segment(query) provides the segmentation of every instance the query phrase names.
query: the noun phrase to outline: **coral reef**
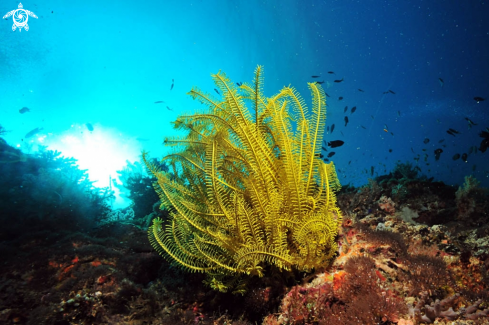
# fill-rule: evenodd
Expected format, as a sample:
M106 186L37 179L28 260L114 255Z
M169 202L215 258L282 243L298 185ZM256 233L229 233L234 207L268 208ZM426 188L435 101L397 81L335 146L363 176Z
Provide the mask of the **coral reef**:
M371 206L371 203L376 201L380 199L382 189L376 181L372 179L368 179L368 184L356 190L350 190L346 193L345 188L342 188L341 193L342 195L338 197L338 205L342 211L362 215L367 215L375 208Z
M396 205L392 200L390 197L382 196L381 197L379 200L379 205L380 209L384 210L387 214L393 215L396 211L395 206Z
M386 324L397 322L402 314L407 312L407 307L397 293L384 284L378 283L386 280L376 268L376 263L372 258L361 256L349 258L344 265L344 270L336 272L331 276L325 274L318 278L310 285L294 287L283 300L279 316L271 315L265 318L263 324L309 324L313 323L322 324ZM316 280L317 284L313 285Z
M338 201L348 218L344 219L339 241L340 251L332 266L323 273L318 272L304 284L292 288L283 300L279 312L266 316L264 324L372 324L413 324L429 323L446 324L453 319L459 324L487 324L489 309L489 296L487 292L489 277L487 270L489 266L489 227L470 223L461 228L456 221L455 191L449 187L422 177L404 182L407 192L402 196L390 196L399 182L387 182L388 178L380 176L382 186L372 179L366 187L338 194ZM450 218L440 220L445 224L427 225L419 222L420 216L427 211L443 209L450 206ZM376 297L379 292L385 296L395 305L390 307ZM477 182L471 181L463 188L467 194L477 187ZM377 312L373 305L386 307L382 312ZM400 211L396 211L393 203L401 205ZM479 197L479 206L488 198ZM358 300L365 309L356 308ZM423 197L418 193L431 193ZM370 285L367 279L375 279Z
M212 76L222 95L221 101L195 88L189 94L208 106L211 111L181 116L173 123L175 128L189 132L185 138L165 138L165 144L183 148L165 157L173 171L174 179L142 154L147 167L157 179L155 186L164 208L169 210L170 220L155 219L149 230L149 237L152 244L160 253L186 269L209 274L208 285L220 291L226 291L230 285L236 286L235 292L243 293L243 288L235 274L257 275L262 277L268 265L285 270L297 269L305 272L325 265L335 253L337 248L335 239L341 219L341 212L336 206L335 192L340 188L333 163L325 164L319 157L326 113L325 93L318 83L308 83L313 102L311 115L296 90L287 86L274 96L267 98L262 93L263 82L262 67L257 67L253 84L243 84L238 88L221 72ZM250 102L254 112L254 119L244 101ZM222 279L229 275L232 282L224 283ZM293 130L291 119L297 123L297 129Z
M459 318L470 320L476 320L489 316L489 309L486 309L478 311L479 307L482 303L482 299L480 299L466 308L464 307L460 308L458 312L453 311L453 307L460 296L460 294L456 294L448 297L440 301L439 299L429 305L426 303L428 299L429 295L427 292L423 292L415 308L410 310L411 314L413 314L416 321L429 324L434 323L436 319L440 319L455 320Z
M131 203L130 207L134 210L134 218L131 222L145 229L148 228L152 219L156 218L158 214L148 220L147 216L153 211L153 207L155 203L159 202L159 198L152 186L155 180L152 174L148 175L144 170L144 166L142 162L137 161L133 163L127 161L127 165L122 170L118 171L120 183L113 179L113 185L119 189L122 195L130 199ZM152 159L152 163L159 166L162 171L168 171L168 166L162 162L160 165L156 159Z
M489 313L487 307L489 301L481 283L486 276L485 270L474 260L463 266L456 257L445 253L435 246L428 246L419 241L413 241L408 245L405 238L397 232L372 230L371 220L354 223L350 222L344 223L341 253L330 269L323 273L317 273L313 280L308 283L293 287L285 297L278 312L265 317L263 324L409 324L432 323L437 319L437 324L443 324L440 320L458 320L460 324L468 324L462 320L486 321ZM427 229L409 224L392 216L396 226L416 232ZM432 232L440 232L437 228ZM394 225L390 220L389 226ZM438 237L441 242L446 241Z
M0 161L9 161L1 165L0 192L0 220L3 228L0 234L0 240L8 240L17 238L25 233L25 225L29 224L29 231L31 235L36 232L76 231L90 229L103 220L110 209L110 203L113 195L109 188L100 189L93 186L86 171L78 168L75 159L62 157L60 152L47 150L43 148L34 155L26 155L5 143L0 141Z
M489 205L487 201L489 193L487 189L479 187L480 182L471 176L466 176L465 181L462 187L459 187L455 194L456 202L458 210L458 219L467 222L478 224L487 222Z
M445 324L484 324L488 323L489 293L489 225L466 222L460 226L454 188L427 180L416 179L405 186L409 191L403 199L391 193L395 182L389 185L372 180L368 186L338 194L338 203L346 206L341 226L335 240L338 244L338 254L312 273L283 271L277 268L267 268L263 276L247 283L248 290L243 296L218 292L203 285L204 274L186 272L160 258L148 242L146 229L134 220L149 220L158 217L164 220L168 218L155 204L145 217L132 219L132 210L114 211L90 228L78 227L56 230L31 226L33 231L25 232L24 217L10 218L9 223L24 227L23 235L0 242L0 252L3 259L0 268L0 324L196 324L206 325L297 324L380 324L384 325ZM423 224L419 218L427 211L442 211L443 207L451 207L452 214L437 225ZM392 215L379 208L378 199L389 196L396 205L396 212ZM28 155L25 162L16 162L0 165L3 169L15 173L6 179L22 178L14 172L23 164L32 164ZM420 215L413 223L401 213L409 208L409 215ZM121 222L107 220L111 217L127 220ZM471 215L484 220L484 213ZM430 194L421 197L418 193Z

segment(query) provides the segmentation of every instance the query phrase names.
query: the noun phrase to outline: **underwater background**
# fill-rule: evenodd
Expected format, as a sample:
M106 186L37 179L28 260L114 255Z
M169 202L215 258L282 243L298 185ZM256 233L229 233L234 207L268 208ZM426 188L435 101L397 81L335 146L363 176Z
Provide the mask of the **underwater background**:
M30 31L12 33L12 18L2 20L0 58L0 108L1 124L8 132L3 137L8 143L29 153L41 144L75 158L99 186L109 186L109 175L115 178L126 162L138 160L142 148L159 157L166 153L161 137L173 134L169 123L180 114L200 107L186 93L195 85L210 92L215 88L209 75L222 70L236 82L250 81L256 65L265 67L265 93L270 96L285 85L292 85L308 99L307 82L324 81L328 107L327 126L335 125L334 132L325 135L326 140L344 140L346 145L337 149L333 159L339 168L341 184L364 185L368 178L391 171L397 161L414 163L426 175L453 185L462 184L464 176L472 174L487 186L489 171L483 154L471 147L479 147L482 140L478 134L489 126L489 101L477 102L474 97L488 98L489 23L484 19L489 11L484 1L457 2L393 1L201 1L179 2L85 1L81 2L43 1L22 4L40 18L29 18ZM2 13L17 8L18 2L6 1L1 4ZM36 128L43 128L35 135L25 140L25 134ZM453 155L467 153L467 161L453 159ZM21 107L29 107L29 113L19 114ZM438 161L434 152L439 148L443 150ZM450 128L461 133L454 135L446 134ZM90 132L86 126L88 122L95 128ZM350 119L346 127L344 116Z
M125 244L142 256L130 256L116 267L128 269L143 260L146 268L123 275L137 285L126 285L121 299L134 310L139 307L133 298L140 287L153 285L161 274L161 258L148 246L146 232L152 219L165 213L155 208L158 197L150 185L154 181L144 170L140 155L144 149L154 159L159 159L172 151L162 143L164 138L181 135L171 124L178 116L202 109L202 105L187 94L195 85L219 99L221 95L209 75L222 71L235 83L252 82L257 65L264 68L264 95L270 98L286 85L295 87L310 108L311 98L307 82L319 82L326 93L327 113L321 158L334 162L340 184L348 189L365 186L403 167L428 182L443 182L453 193L465 183L481 188L489 187L489 56L489 4L485 1L363 1L341 0L321 1L273 0L227 1L43 1L22 2L23 9L36 15L28 17L28 30L18 27L12 31L13 15L0 20L0 179L0 220L7 225L0 233L1 251L6 260L18 258L16 248L48 245L96 245L85 252L87 265L113 267L109 254L102 246L122 251ZM62 292L73 285L70 265L77 265L80 253L73 255L67 247L45 257L56 272L56 280L48 283ZM42 317L48 323L70 324L64 316L48 317L52 310L38 308L39 314L30 314L3 305L0 320L9 323L35 323ZM34 300L42 306L57 304L57 312L63 314L60 294L49 293L45 287ZM0 291L6 301L11 299L9 268L18 261L5 263ZM95 279L100 287L114 280L99 268L75 277ZM0 1L1 17L19 8L19 1ZM202 282L171 271L178 287ZM381 193L370 198L390 215L395 210L386 199L377 202ZM108 222L133 220L141 219L132 223L136 230L123 223L106 233ZM102 321L82 317L71 308L70 315L77 323ZM26 268L19 277L34 291L30 271ZM487 226L486 212L473 226ZM94 295L96 301L85 314L103 307ZM434 217L423 220L430 226L440 221ZM336 147L327 144L336 139L345 143ZM488 207L485 193L478 205ZM339 200L340 209L354 207ZM27 298L17 304L27 307L31 302ZM365 214L376 211L370 206L365 206ZM82 234L89 231L99 242ZM265 313L247 318L256 321ZM112 238L103 243L102 233ZM125 323L112 318L108 323Z

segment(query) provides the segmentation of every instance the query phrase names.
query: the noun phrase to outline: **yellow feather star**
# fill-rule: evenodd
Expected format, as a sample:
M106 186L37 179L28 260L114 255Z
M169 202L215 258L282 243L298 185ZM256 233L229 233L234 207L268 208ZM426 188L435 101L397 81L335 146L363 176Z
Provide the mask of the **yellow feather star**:
M263 69L258 65L253 83L237 87L221 72L211 76L223 97L218 99L194 87L190 92L191 96L209 107L209 111L179 116L173 124L176 129L188 131L185 137L164 139L167 145L176 146L175 151L163 159L171 166L172 173L163 172L142 153L147 168L156 176L155 188L162 202L161 207L169 210L169 220L155 219L148 231L150 242L157 251L188 270L208 273L213 277L232 276L242 274L262 276L266 265L288 270L292 268L307 272L328 262L338 248L335 240L342 217L336 203L336 193L340 186L333 163L325 164L319 157L326 114L326 100L324 91L318 83L309 83L313 105L310 113L295 88L285 87L276 95L268 98L263 95ZM225 291L228 287L214 278L209 282L216 290ZM253 115L248 109L246 102L253 110Z

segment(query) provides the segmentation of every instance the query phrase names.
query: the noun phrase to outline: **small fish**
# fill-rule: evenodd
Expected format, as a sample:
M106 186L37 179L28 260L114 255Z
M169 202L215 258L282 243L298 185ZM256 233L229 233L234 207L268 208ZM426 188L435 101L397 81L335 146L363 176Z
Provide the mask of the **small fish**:
M335 83L340 83L344 81L344 78L338 80L334 80Z
M330 95L325 92L325 95L328 97L330 97Z
M339 101L343 100L343 97L341 95L338 99Z
M401 115L401 113L398 109L397 114L399 118Z
M330 160L326 158L322 160L325 162L328 162Z
M326 151L327 153L327 149L326 148L322 146L322 148L321 146L322 150Z
M330 126L327 126L327 132L328 134L330 130Z
M220 94L218 90L214 88L215 91L219 96Z
M395 92L389 89L388 92L392 94L397 94Z
M442 88L444 85L444 80L442 78L438 78L440 85Z
M336 74L332 71L328 71L328 74Z
M468 118L466 116L465 120L469 123L469 127L471 127L472 125L475 126L479 124L476 124Z
M331 127L331 133L333 133L335 126L335 124L332 124Z
M241 85L242 87L242 82L236 82L236 85L240 87Z
M389 92L390 91L385 91L381 94L388 94Z
M330 158L335 155L335 152L331 152L326 156L329 158Z
M428 144L430 142L429 138L425 138L423 142L424 144Z
M357 89L359 90L358 91L363 92L365 91L361 89Z
M451 128L449 128L449 132L450 130L451 132L456 134L460 134L461 133Z
M371 176L373 176L374 172L374 166L371 166Z
M23 137L28 138L29 138L40 132L43 128L36 128L34 129L29 132Z
M346 115L344 118L345 123L345 127L346 127L349 121L348 117Z
M478 103L485 100L485 98L479 97L474 97L473 99Z
M174 86L174 79L172 79L172 84L170 90L172 90Z
M318 156L322 159L324 156L321 154Z
M30 111L31 110L27 107L24 107L20 109L19 112L21 114L23 114Z
M172 111L171 107L170 109L169 106L166 106L167 109L171 111Z
M392 153L393 149L389 149L389 153Z
M91 123L87 123L85 124L87 128L90 132L94 131L94 128L92 124Z
M385 124L384 123L384 128L387 129L389 129L387 125Z
M356 110L356 106L355 106L351 108L351 114L353 114Z
M318 84L322 84L326 81L319 81L315 82ZM329 96L328 95L328 97L329 97Z
M449 130L446 131L446 132L451 135L454 136L455 136L455 134Z
M469 149L469 154L475 153L473 154L477 153L478 149L477 146L471 146Z
M314 75L312 76L310 77L312 78L319 78L321 76Z
M394 136L394 133L392 132L389 133L393 136Z
M442 143L446 140L444 139L440 140L439 139L438 143Z
M153 103L155 104L164 103L164 101L157 101L155 102Z
M328 146L331 146L329 147L334 148L342 146L344 143L344 141L340 140L333 140L335 141L330 141L328 142Z
M344 113L346 113L348 109L348 106L345 106L344 111Z
M452 158L454 161L459 159L460 158L460 154L456 153L458 154L455 154Z
M467 161L468 155L465 153L463 153L461 157L463 161L467 163Z
M373 119L374 119L374 116L373 115L369 116Z
M361 128L366 129L366 127L362 125L360 125Z
M434 150L435 156L435 160L439 160L440 156L443 151L441 148L437 148L439 149ZM425 161L427 157L426 155L425 159Z
M390 132L388 130L384 128L383 131L387 133Z

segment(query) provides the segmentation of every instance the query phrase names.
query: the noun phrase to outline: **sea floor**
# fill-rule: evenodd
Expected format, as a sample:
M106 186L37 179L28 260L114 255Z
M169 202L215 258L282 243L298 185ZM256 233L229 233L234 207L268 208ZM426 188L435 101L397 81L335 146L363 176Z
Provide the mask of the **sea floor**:
M348 187L338 194L338 204L344 216L338 239L340 250L329 266L310 274L292 273L286 276L275 274L253 279L249 283L248 292L243 295L215 292L203 284L204 275L184 272L168 263L153 250L148 241L146 231L129 223L112 223L86 232L66 233L44 231L31 233L27 224L25 234L11 241L0 243L2 262L0 266L0 324L293 324L489 324L489 213L488 192L469 180L459 189L425 179L402 180L387 176L358 189Z

